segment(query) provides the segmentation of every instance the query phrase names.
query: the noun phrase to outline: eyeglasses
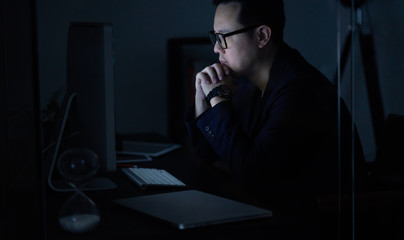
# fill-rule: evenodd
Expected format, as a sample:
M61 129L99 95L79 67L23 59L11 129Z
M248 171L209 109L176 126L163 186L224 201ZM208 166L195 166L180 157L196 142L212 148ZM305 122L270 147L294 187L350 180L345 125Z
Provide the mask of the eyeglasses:
M214 45L215 45L217 41L219 45L222 49L227 49L227 43L225 39L227 37L237 34L246 32L259 26L261 25L254 25L252 26L251 26L241 29L231 32L225 34L219 33L215 33L215 31L213 30L209 31L209 36L212 43Z

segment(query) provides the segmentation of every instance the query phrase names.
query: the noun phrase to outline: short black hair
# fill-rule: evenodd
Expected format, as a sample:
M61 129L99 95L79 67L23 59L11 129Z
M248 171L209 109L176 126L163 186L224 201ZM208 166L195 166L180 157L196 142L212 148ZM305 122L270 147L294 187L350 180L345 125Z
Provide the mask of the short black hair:
M283 31L285 24L285 17L283 0L213 0L213 4L217 6L220 4L235 3L239 3L241 7L240 12L238 18L239 23L247 27L252 25L263 24L267 25L271 28L272 32L272 37L271 37L274 41L279 42L283 40Z

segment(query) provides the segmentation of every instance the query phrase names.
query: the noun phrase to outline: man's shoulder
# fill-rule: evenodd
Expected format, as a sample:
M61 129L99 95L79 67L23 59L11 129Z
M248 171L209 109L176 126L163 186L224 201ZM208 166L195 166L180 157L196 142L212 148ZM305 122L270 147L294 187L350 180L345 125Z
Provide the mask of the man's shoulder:
M314 84L331 87L331 83L327 77L318 69L313 65L306 60L303 56L297 49L293 48L286 43L283 43L280 48L279 55L280 64L277 66L282 66L284 70L283 73L283 77L297 83L301 81L306 85Z

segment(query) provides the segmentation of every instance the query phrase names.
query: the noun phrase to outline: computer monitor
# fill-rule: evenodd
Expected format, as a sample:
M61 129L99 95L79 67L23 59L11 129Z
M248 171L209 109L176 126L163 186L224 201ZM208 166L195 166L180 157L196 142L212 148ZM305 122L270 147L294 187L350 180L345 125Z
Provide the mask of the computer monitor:
M114 86L113 69L112 25L103 23L71 23L69 29L67 51L67 79L66 84L67 92L77 94L76 99L76 108L77 112L73 113L76 118L80 132L79 139L79 145L83 147L87 147L96 152L100 160L102 171L116 171L115 134Z
M69 27L67 46L66 77L66 94L57 139L48 180L50 186L55 190L64 191L65 187L58 187L52 179L52 175L57 165L57 160L62 151L71 148L84 148L92 150L98 157L100 165L99 173L107 173L116 170L115 127L114 92L113 63L112 25L107 23L95 23L73 22ZM97 179L88 185L88 190L95 189L107 189L117 187L107 179Z

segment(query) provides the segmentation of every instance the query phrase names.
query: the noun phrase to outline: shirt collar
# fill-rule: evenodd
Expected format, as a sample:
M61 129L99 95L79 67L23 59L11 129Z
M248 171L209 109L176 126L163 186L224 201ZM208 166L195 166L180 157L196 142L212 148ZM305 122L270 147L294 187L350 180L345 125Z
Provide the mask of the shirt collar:
M267 98L275 88L279 87L280 84L282 84L283 77L287 71L287 70L292 52L292 48L289 46L284 42L282 42L279 48L276 56L272 65L269 78L264 94L263 98Z

